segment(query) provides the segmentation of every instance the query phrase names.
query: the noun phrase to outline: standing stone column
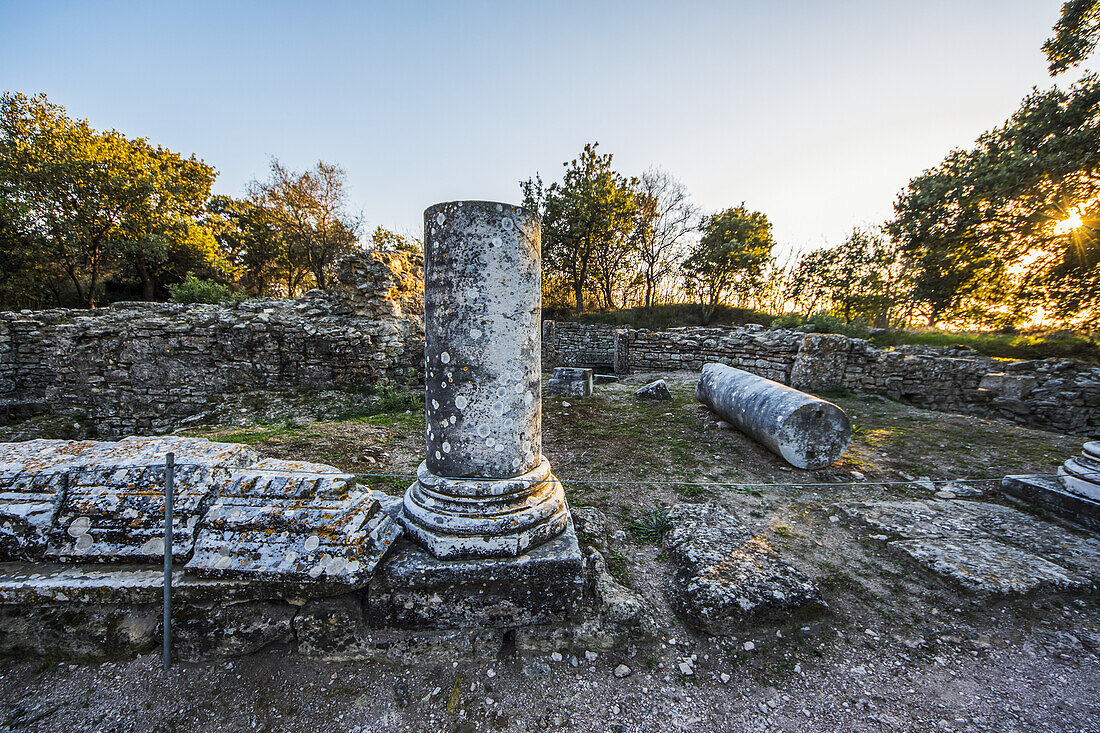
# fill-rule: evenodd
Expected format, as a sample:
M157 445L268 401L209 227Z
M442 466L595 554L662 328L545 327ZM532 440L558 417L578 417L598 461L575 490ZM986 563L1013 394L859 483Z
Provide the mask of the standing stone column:
M541 452L541 299L540 224L536 214L516 206L484 201L459 201L434 205L425 211L426 458L418 470L418 480L405 493L402 518L409 536L439 559L516 556L563 532L569 520L564 491Z

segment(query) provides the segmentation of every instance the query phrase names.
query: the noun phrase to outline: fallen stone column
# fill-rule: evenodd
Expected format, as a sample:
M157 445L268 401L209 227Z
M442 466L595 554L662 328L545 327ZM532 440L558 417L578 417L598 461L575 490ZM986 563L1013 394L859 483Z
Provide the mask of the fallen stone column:
M824 468L840 458L849 444L851 432L850 423L845 413L836 405L778 383L732 367L713 363L704 365L697 387L697 399L740 430L761 443L795 467L807 469Z
M569 520L563 489L541 453L541 237L538 216L524 208L491 202L463 201L437 204L425 211L426 458L404 498L402 520L410 537L437 558L515 557L562 533Z

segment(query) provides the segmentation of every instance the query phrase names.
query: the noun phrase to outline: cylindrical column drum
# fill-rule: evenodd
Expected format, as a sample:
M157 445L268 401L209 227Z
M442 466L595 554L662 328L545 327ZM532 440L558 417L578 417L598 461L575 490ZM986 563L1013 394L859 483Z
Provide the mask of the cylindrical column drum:
M758 441L796 467L812 469L824 468L841 457L849 444L851 432L850 423L845 413L834 404L779 383L729 366L713 363L704 365L697 387L697 399L740 430Z
M540 227L537 215L520 207L493 202L461 201L434 205L425 211L425 288L427 469L436 476L498 478L515 477L536 468L540 463L541 290Z
M570 518L563 489L541 452L541 293L540 226L537 215L523 208L495 202L463 201L435 205L425 211L426 459L418 471L418 480L406 491L401 518L408 536L440 559L516 556L562 533Z

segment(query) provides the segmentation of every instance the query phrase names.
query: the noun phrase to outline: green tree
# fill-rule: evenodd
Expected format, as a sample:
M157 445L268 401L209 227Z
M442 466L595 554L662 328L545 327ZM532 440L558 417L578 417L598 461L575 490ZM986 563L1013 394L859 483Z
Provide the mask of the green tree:
M563 164L566 168L563 180L544 187L540 175L521 183L525 205L541 214L542 220L543 262L548 272L545 281L550 283L563 282L572 292L577 314L584 312L585 300L594 272L599 271L601 293L607 306L613 307L613 288L624 267L635 208L632 181L612 170L612 154L600 155L597 151L598 143L586 144L581 154L572 161Z
M1100 36L1100 0L1067 0L1063 5L1060 18L1054 29L1054 36L1046 41L1043 47L1049 62L1049 69L1052 75L1058 74L1082 62L1095 48Z
M898 250L880 231L855 228L840 246L815 250L802 257L796 266L788 291L790 297L805 315L809 315L822 310L842 318L847 325L859 319L880 327L888 326L905 294L903 271Z
M249 201L264 211L282 239L283 274L289 296L296 294L308 274L317 288L325 289L330 269L335 260L357 245L361 219L347 212L346 175L340 166L320 161L311 169L301 172L292 171L273 158L269 178L264 181L253 181L249 188Z
M772 226L764 213L750 211L743 204L703 218L701 225L701 237L695 248L684 261L682 267L688 279L689 288L697 292L704 307L704 320L709 321L716 307L733 293L744 297L757 285L771 257L771 251L775 244L772 233Z
M371 235L370 244L373 249L383 252L395 252L399 251L416 252L422 252L424 246L418 239L398 234L379 225Z
M44 95L29 97L17 92L0 95L0 183L6 246L43 263L30 268L33 277L46 279L59 300L64 281L68 280L81 304L94 308L104 275L120 267L130 267L143 282L145 297L152 297L156 278L166 271L173 259L186 255L184 266L211 260L214 252L208 235L196 229L193 217L207 197L216 172L196 157L185 158L141 139L129 139L115 131L96 132L85 120L71 120L61 106L49 102Z
M1058 291L1041 286L1053 276L1053 262L1078 263L1059 270L1065 275L1084 271L1097 238L1081 235L1096 218L1100 181L1100 79L1091 73L1068 89L1034 90L1005 124L982 135L971 149L953 151L941 164L912 180L895 202L895 217L888 227L900 247L913 276L913 296L931 325L944 320L1018 321L1028 308L1047 301L1053 311L1068 312L1066 303L1049 302L1075 289L1073 281ZM1083 222L1073 239L1064 230L1064 223L1076 216Z

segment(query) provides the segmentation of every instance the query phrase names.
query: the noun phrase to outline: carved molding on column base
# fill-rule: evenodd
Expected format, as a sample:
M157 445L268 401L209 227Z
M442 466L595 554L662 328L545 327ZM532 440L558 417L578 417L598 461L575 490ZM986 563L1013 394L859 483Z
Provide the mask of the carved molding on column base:
M561 534L568 523L569 513L562 485L551 472L548 462L544 457L537 468L521 476L502 479L456 478L434 476L423 463L418 470L418 479L405 493L400 519L409 538L439 559L461 559L515 557Z

